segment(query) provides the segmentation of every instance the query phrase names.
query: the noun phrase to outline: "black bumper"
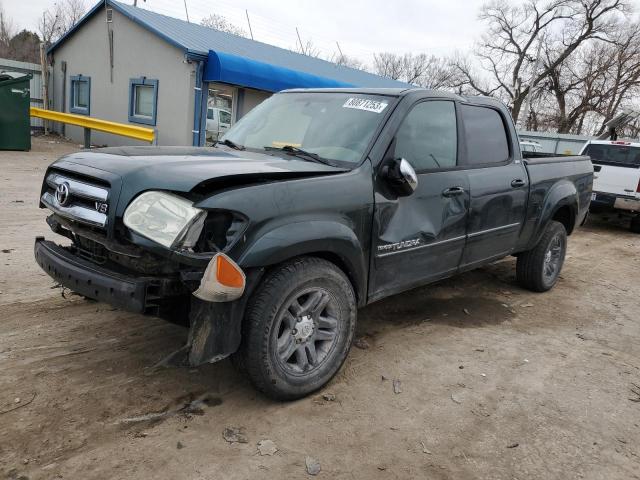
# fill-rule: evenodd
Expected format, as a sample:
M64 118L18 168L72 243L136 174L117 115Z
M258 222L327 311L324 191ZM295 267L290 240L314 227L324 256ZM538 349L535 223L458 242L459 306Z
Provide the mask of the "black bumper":
M156 314L166 286L166 280L162 279L145 277L137 278L115 272L91 263L76 256L66 249L41 237L37 237L35 241L34 250L35 259L44 271L63 286L77 293L93 299L107 303L122 309L136 313Z

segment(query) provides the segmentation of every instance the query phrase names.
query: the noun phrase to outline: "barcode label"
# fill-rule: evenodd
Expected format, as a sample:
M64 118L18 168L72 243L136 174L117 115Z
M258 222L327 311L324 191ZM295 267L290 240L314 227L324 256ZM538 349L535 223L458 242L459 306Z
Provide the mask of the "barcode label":
M371 112L376 113L380 113L387 107L388 103L369 99L359 98L350 98L344 103L343 108L349 108L362 110Z

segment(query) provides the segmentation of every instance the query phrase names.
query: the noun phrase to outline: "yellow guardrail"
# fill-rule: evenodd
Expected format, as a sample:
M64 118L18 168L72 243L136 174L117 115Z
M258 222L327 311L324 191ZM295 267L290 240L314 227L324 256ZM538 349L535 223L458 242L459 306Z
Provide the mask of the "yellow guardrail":
M151 128L136 126L103 120L87 116L60 112L34 107L30 107L30 116L47 120L65 123L82 127L85 129L85 147L89 148L90 140L90 131L95 130L136 139L153 143L155 139L155 130Z

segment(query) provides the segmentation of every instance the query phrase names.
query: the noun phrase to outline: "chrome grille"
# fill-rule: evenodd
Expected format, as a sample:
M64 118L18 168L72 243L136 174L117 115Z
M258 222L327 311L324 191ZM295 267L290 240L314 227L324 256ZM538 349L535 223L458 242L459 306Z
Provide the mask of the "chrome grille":
M55 213L65 218L93 226L104 228L107 223L107 202L109 194L108 188L84 182L56 173L50 173L45 180L48 187L41 197L42 203Z

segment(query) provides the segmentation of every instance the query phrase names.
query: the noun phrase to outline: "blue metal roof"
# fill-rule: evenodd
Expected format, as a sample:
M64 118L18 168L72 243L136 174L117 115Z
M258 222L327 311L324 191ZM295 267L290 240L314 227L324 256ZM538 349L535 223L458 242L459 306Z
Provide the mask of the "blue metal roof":
M188 54L206 59L210 51L229 54L255 61L336 81L340 83L361 87L409 87L408 84L344 66L340 66L324 60L300 54L278 47L220 31L111 0L104 0L95 5L70 31L49 48L49 52L53 51L79 28L98 10L107 4L136 23L156 34L169 43L183 50Z
M353 85L335 80L265 63L226 53L210 51L203 78L204 82L220 82L252 88L265 91L275 92L295 88L322 88L353 87Z

